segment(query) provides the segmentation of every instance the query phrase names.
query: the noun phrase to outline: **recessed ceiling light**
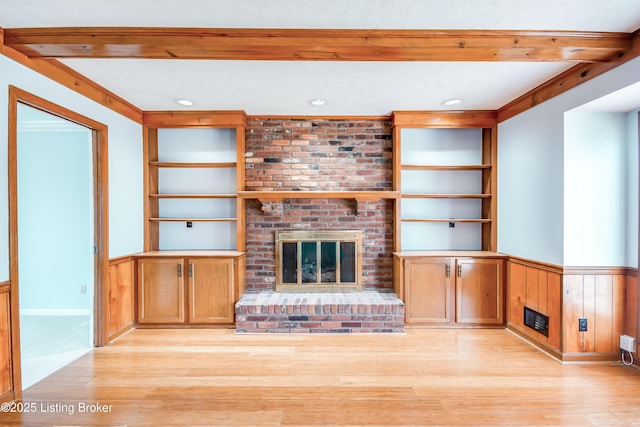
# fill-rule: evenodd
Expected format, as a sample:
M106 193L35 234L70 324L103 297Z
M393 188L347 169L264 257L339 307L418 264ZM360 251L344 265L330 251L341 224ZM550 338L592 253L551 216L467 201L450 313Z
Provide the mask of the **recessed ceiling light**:
M442 102L442 105L445 106L454 106L459 105L463 103L463 100L461 99L456 98L452 99L449 99Z
M192 106L193 104L193 102L187 99L178 99L177 98L176 103L182 106Z
M326 100L319 98L315 98L308 102L313 106L322 106L326 104L327 102Z

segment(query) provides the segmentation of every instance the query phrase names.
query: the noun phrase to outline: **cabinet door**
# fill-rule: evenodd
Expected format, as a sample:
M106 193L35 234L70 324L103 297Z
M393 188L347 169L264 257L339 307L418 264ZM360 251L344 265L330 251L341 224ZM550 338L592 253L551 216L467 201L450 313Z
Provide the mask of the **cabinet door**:
M458 259L456 265L456 322L464 324L493 324L498 325L503 324L503 261L496 259Z
M189 278L188 282L189 322L194 323L232 323L234 319L234 297L233 293L234 285L234 268L233 259L190 259L188 262Z
M443 324L452 322L453 318L452 297L452 283L450 277L452 260L446 258L434 259L405 259L405 273L404 273L406 309L406 324Z
M139 300L139 323L183 323L185 319L184 312L184 284L183 275L184 267L183 259L139 259L138 270Z

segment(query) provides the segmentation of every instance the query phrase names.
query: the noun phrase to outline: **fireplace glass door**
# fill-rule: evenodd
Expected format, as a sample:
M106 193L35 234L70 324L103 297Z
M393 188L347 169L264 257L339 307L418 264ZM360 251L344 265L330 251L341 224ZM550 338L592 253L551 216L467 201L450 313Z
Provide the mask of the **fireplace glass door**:
M278 291L301 292L338 291L352 291L360 289L360 278L361 264L360 257L361 239L359 231L282 231L276 233L276 254L277 262L276 287Z

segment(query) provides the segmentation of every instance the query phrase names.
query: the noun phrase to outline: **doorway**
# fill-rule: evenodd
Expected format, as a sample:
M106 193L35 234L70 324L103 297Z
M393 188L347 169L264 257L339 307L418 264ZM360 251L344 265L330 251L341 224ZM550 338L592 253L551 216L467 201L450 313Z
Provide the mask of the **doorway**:
M93 243L94 239L93 220L93 144L92 131L85 127L24 104L18 104L17 168L18 182L18 256L20 295L21 355L22 385L26 389L87 352L93 347L93 300L94 278Z
M106 204L106 127L98 123L16 88L10 87L9 171L10 220L11 329L14 389L17 397L27 388L99 345L103 344L104 283L108 256L104 243L107 230L105 222Z

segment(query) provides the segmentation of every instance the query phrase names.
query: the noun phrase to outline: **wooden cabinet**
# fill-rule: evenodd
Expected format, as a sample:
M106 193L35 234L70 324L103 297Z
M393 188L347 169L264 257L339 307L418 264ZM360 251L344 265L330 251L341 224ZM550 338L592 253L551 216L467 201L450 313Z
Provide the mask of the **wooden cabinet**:
M426 324L448 324L454 322L454 308L452 295L451 268L451 259L430 258L419 258L417 259L405 259L404 264L405 303L406 317L407 323Z
M500 258L487 258L421 257L404 257L402 261L404 297L406 306L406 324L423 325L504 325L504 282L503 278L504 260Z
M503 260L495 259L456 259L456 322L460 324L473 324L502 325L504 317L504 301Z
M188 261L188 319L190 323L229 323L234 321L234 289L234 259L196 259Z
M185 322L184 291L184 259L168 259L142 259L138 261L139 314L138 323L181 323Z
M234 320L234 305L238 297L237 277L238 271L236 257L218 257L180 258L164 257L160 258L143 258L138 261L139 324L231 324Z

